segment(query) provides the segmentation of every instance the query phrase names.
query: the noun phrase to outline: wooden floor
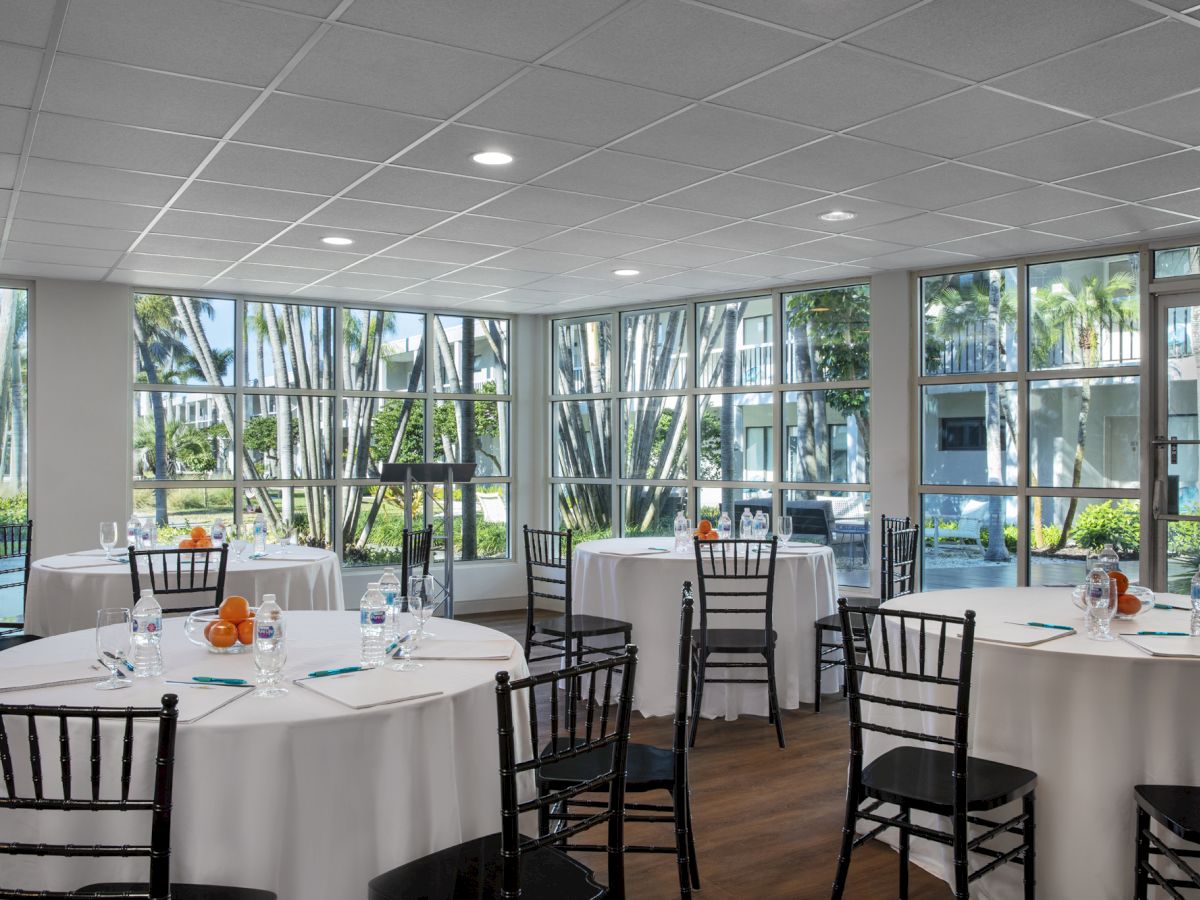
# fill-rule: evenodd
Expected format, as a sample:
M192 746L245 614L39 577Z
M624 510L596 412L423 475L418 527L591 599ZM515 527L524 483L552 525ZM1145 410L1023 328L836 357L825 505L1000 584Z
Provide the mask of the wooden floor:
M828 900L840 840L848 746L846 707L840 698L828 697L819 716L808 707L783 713L787 749L778 749L773 730L762 717L741 717L736 721L702 720L696 745L689 755L694 823L702 889L698 900ZM855 850L846 897L850 900L893 900L897 895L897 853L876 841ZM679 895L673 856L633 854L626 856L627 896L634 900L655 900ZM632 740L670 747L671 721L666 717L646 719L634 714ZM910 900L944 900L953 894L944 883L914 866L910 874ZM522 638L524 625L515 613L463 617ZM639 825L628 829L630 843L668 843L672 839L668 826ZM580 855L603 878L604 860Z

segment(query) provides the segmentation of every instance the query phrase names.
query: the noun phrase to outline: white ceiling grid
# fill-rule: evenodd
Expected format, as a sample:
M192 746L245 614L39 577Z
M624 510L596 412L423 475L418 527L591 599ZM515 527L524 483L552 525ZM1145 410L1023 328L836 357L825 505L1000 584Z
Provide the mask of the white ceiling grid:
M570 311L859 275L889 269L948 265L1107 241L1200 232L1200 4L1174 0L1065 0L540 0L0 0L0 274L102 280L151 287L515 312ZM499 148L516 157L509 167L480 167L470 155ZM857 213L851 222L823 222L818 216L837 207ZM320 238L337 233L355 242L333 251Z

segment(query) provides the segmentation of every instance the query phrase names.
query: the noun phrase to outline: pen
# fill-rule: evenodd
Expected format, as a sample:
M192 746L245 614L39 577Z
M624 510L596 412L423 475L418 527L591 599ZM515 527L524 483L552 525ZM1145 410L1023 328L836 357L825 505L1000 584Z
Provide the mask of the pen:
M389 656L411 637L411 631L391 643L385 650L385 656Z
M193 676L192 678L184 680L170 680L166 683L197 684L211 684L231 686L245 686L249 683L245 679L229 678L222 678L203 676Z
M668 548L660 547L649 547L648 550L655 551L665 552L669 552Z
M1010 622L1007 624L1013 624L1052 629L1059 630L1073 631L1074 627L1064 625L1045 623L1033 621L1029 621L1027 622Z
M308 678L317 678L365 670L372 667L356 665L332 669L320 670L308 673Z
M1183 632L1155 631L1139 631L1134 634L1141 636L1192 636L1191 634Z
M1153 608L1167 610L1167 609L1185 611L1191 611L1190 607L1178 606L1170 604L1160 603L1155 603Z

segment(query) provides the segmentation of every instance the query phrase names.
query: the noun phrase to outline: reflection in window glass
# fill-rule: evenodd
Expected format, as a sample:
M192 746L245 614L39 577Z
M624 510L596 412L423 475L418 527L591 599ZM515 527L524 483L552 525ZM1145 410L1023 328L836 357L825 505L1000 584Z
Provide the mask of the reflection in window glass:
M562 321L554 323L554 392L558 394L589 394L607 392L610 387L609 371L611 342L611 320L606 316L594 319Z
M760 511L768 518L770 534L774 534L774 504L772 491L765 488L735 488L705 487L698 490L699 517L709 520L714 528L718 525L721 512L730 512L734 538L738 537L739 522L743 511L747 510L753 515Z
M686 500L687 488L655 485L630 485L622 488L622 505L624 524L624 535L629 536L673 536L673 525L676 514L681 510L689 517Z
M361 310L347 309L343 311L343 366L344 386L347 390L364 391L420 391L424 383L424 340L425 318L423 314L398 312L382 309Z
M1111 543L1121 559L1121 569L1135 583L1139 577L1140 525L1140 503L1133 499L1112 500L1091 498L1030 497L1030 585L1080 584L1086 577L1086 558L1089 552L1097 552ZM1187 578L1194 574L1194 566Z
M684 343L685 307L674 307L669 309L624 313L621 317L622 341L621 364L622 368L621 389L627 391L665 390L684 387L687 364L687 351Z
M440 462L476 462L476 477L484 476L507 475L509 470L508 455L509 403L505 401L436 401L434 405L433 432L434 460Z
M1200 274L1200 246L1185 247L1154 251L1154 278L1176 277Z
M864 380L869 377L870 307L869 285L862 284L786 294L783 298L785 355L784 380L791 383Z
M792 521L792 541L824 544L833 547L837 568L839 585L867 587L870 582L871 546L870 541L871 495L866 492L846 492L784 491L782 515L787 515Z
M1035 484L1043 486L1070 487L1136 488L1140 483L1139 379L1134 377L1038 381L1030 382L1029 412L1030 422L1030 471Z
M248 480L269 479L325 480L332 477L332 398L290 395L247 394L244 398L243 441Z
M425 460L424 437L424 419L425 401L419 397L403 396L390 398L348 397L342 401L346 426L343 450L343 476L350 478L378 478L383 463L419 463Z
M1016 267L941 275L921 279L924 346L924 375L946 375L1014 371L1017 367L1016 334L1016 306L1017 272Z
M171 384L232 385L234 377L234 301L173 295L134 294L133 306L135 381L140 383Z
M177 391L135 391L133 395L133 476L135 480L211 480L232 478L233 444L226 422L233 422L232 397L228 395ZM164 505L159 522L166 521Z
M768 481L774 479L773 395L769 393L739 394L727 394L703 395L697 398L697 413L700 423L700 435L697 477L701 480L742 481Z
M404 485L349 485L342 489L342 505L344 516L343 538L344 542L343 561L346 566L364 566L399 565L402 561L402 545L404 526ZM412 514L413 529L424 528L424 491L419 487L415 487Z
M922 481L927 484L970 485L1011 485L1016 483L1018 449L1016 383L995 383L927 386L922 389L923 401L922 435L923 457Z
M924 494L922 500L923 541L922 572L923 590L931 590L971 586L976 587L1015 586L1017 578L1017 505L1015 497L990 495Z
M508 527L508 486L504 484L473 483L454 486L455 515L454 526L455 560L491 559L508 557ZM436 486L429 491L430 518L434 534L436 558L442 559L445 551L444 539L439 539L444 533L444 487Z
M251 523L259 512L263 512L267 523L269 541L274 543L292 539L301 544L325 548L332 547L332 522L328 513L332 508L332 488L323 486L289 487L248 486L243 492L242 523Z
M607 538L614 536L611 510L612 484L592 484L575 482L554 485L554 529L573 529L575 542Z
M702 387L723 387L768 384L774 380L773 355L773 300L770 296L700 304L697 308L698 385Z
M439 315L433 319L435 345L433 375L433 387L435 391L450 393L508 393L508 353L507 334L508 324L507 320Z
M869 481L869 392L865 388L821 391L797 391L784 394L785 462L785 481L843 482L864 483Z
M282 387L304 389L333 390L333 308L287 303L246 302L243 329L243 367L246 387Z
M553 445L553 475L581 478L606 478L611 476L611 436L609 412L610 406L607 400L561 402L552 404L554 426Z
M1028 268L1028 286L1030 323L1029 344L1030 367L1035 369L1080 368L1138 364L1140 357L1138 277L1138 254L1131 253L1112 256L1033 265Z
M670 480L685 478L687 474L687 443L688 435L684 398L677 396L652 396L621 400L623 439L622 477L635 479Z
M1186 595L1190 593L1190 580L1200 566L1200 521L1189 520L1167 522L1167 591ZM1200 509L1195 509L1190 514L1200 514Z

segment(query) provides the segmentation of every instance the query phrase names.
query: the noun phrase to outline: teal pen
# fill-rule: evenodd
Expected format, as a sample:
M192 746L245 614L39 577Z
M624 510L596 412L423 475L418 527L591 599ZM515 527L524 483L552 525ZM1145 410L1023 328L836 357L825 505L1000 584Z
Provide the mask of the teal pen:
M134 665L126 659L122 657L121 661L122 665L129 671L132 672L136 671Z
M649 547L648 550L666 552L670 552L668 548L660 547Z
M1155 603L1153 608L1165 610L1170 610L1191 611L1190 607L1179 606L1162 603Z
M320 670L308 673L308 678L317 678L359 671L363 671L371 667L358 665L326 670Z
M1134 634L1141 636L1192 636L1190 633L1180 632L1156 631L1139 631Z
M198 683L205 683L220 684L238 686L243 686L248 684L247 680L235 678L227 678L204 676L192 676L191 681Z
M1034 627L1038 627L1059 630L1074 630L1073 626L1045 623L1033 621L1029 621L1024 623L1016 623Z

